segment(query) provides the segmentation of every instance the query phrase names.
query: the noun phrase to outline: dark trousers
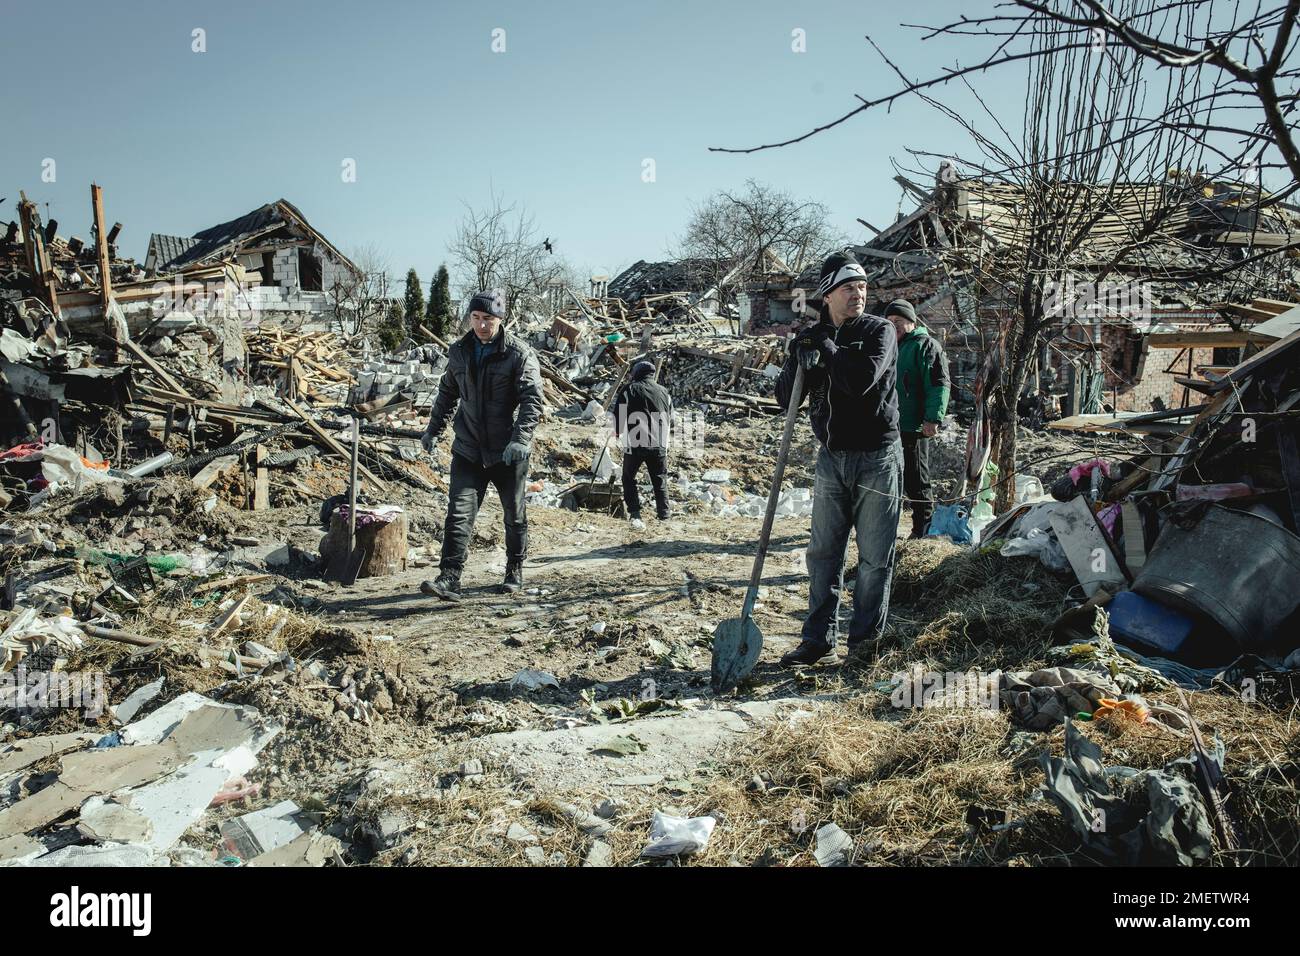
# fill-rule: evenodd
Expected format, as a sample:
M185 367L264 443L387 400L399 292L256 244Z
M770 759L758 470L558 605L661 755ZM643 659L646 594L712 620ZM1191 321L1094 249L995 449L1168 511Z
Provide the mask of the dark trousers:
M927 530L934 508L929 458L930 439L919 433L904 432L901 436L904 461L903 484L906 503L911 506L913 517L913 535L918 536Z
M453 453L451 463L449 496L444 531L440 569L444 573L459 575L464 567L473 527L489 483L496 488L503 507L508 562L523 562L527 548L527 524L525 498L527 459L513 465L501 463L486 468Z
M629 518L640 518L640 501L636 478L642 463L646 465L650 478L656 505L657 514L661 517L667 516L669 512L666 482L667 452L655 449L634 449L624 452L622 463L622 480L624 500Z

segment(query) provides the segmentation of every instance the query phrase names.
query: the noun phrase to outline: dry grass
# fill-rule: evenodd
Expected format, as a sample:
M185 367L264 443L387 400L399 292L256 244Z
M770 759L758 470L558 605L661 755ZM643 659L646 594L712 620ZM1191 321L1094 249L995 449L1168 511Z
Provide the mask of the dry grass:
M974 553L939 542L909 543L900 556L892 624L877 646L874 661L843 679L857 693L844 703L827 703L806 721L775 721L731 755L723 773L694 812L717 812L726 821L697 863L812 864L812 833L832 821L854 836L859 861L874 864L932 864L1069 865L1080 844L1050 803L1031 800L1043 780L1038 754L1062 752L1063 730L1041 735L1017 731L1004 711L928 709L901 712L890 704L884 681L916 664L937 672L1041 667L1067 583L1045 572L1035 562ZM1296 717L1218 690L1192 693L1192 710L1207 738L1217 733L1227 745L1228 806L1239 822L1243 846L1251 848L1232 859L1222 852L1216 863L1295 864L1300 861L1300 803ZM1115 718L1082 724L1083 732L1101 746L1106 764L1155 769L1190 752L1190 740L1156 726ZM997 833L967 826L966 811L973 806L1004 811L1022 825ZM1150 699L1178 705L1177 693L1170 691ZM766 789L747 786L756 773L768 777Z

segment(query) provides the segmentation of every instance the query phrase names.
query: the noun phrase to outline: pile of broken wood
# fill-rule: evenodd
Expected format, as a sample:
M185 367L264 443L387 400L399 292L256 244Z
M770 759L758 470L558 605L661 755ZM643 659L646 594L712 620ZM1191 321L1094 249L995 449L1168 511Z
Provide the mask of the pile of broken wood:
M250 376L253 381L277 385L282 393L291 398L335 396L355 378L348 368L351 358L347 349L334 332L295 333L278 327L264 326L246 339Z

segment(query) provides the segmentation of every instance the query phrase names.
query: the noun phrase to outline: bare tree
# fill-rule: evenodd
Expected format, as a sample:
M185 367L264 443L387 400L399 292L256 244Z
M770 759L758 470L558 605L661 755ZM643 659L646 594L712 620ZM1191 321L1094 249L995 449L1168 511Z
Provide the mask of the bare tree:
M558 285L571 286L575 279L563 258L547 250L531 216L522 206L506 205L502 197L494 195L486 208L476 210L468 205L449 248L453 271L462 290L502 289L506 297L508 315L513 317L544 302L548 289Z
M920 79L909 78L868 36L869 43L900 79L895 92L868 99L836 119L782 142L724 152L751 152L803 141L863 113L914 94L961 125L982 156L947 167L947 176L964 165L984 185L1007 187L1016 234L1011 242L981 242L975 250L944 250L945 266L963 271L977 296L992 376L986 392L993 454L1001 470L998 507L1008 507L1014 493L1016 403L1043 345L1078 327L1060 317L1073 303L1049 302L1081 267L1094 288L1114 272L1174 270L1145 256L1170 221L1219 176L1248 181L1237 200L1244 213L1278 203L1297 188L1300 168L1290 116L1298 100L1295 21L1300 0L1276 4L1268 10L1199 0L1128 0L1109 7L1098 0L1011 0L987 16L919 29L925 41L965 35L989 38L988 54L972 65L947 67ZM1029 68L1023 136L1012 136L970 85L971 76L1016 63ZM1199 280L1226 275L1300 245L1289 241L1257 252L1222 249L1221 262L1197 262ZM986 133L933 96L951 83L971 93L984 109ZM1269 195L1260 186L1266 170L1283 170L1292 181L1283 191ZM954 193L962 183L945 179L943 166L935 196ZM1097 365L1099 327L1084 341ZM1113 240L1099 246L1094 230Z
M896 91L876 98L856 97L860 104L837 118L784 141L745 148L713 148L723 152L752 152L799 143L874 108L888 107L900 99L954 83L967 84L969 77L1007 66L1083 50L1111 56L1125 50L1168 73L1166 96L1148 106L1144 101L1136 107L1145 123L1133 135L1164 127L1196 141L1211 140L1225 167L1235 167L1257 176L1270 169L1287 171L1290 181L1285 195L1300 187L1300 156L1293 115L1300 97L1300 61L1296 56L1299 0L1250 5L1198 0L1122 0L1109 4L1096 0L1008 0L993 14L934 26L903 24L920 32L924 41L962 36L988 38L989 54L972 64L945 67L935 75L913 80L898 72L902 82ZM866 39L879 54L880 49L868 35ZM1280 194L1265 201L1281 201Z
M351 338L374 328L385 318L390 299L388 260L375 242L354 249L349 256L358 271L340 270L335 284L328 289L332 318L341 336Z
M796 273L810 262L825 255L832 248L843 245L846 239L831 226L829 210L819 202L795 199L789 192L749 179L740 190L718 191L693 209L685 233L674 250L676 258L692 261L701 278L718 288L721 303L725 304L735 292L722 288L724 277L739 271L742 277L750 271L764 271L764 257L768 252L777 255Z

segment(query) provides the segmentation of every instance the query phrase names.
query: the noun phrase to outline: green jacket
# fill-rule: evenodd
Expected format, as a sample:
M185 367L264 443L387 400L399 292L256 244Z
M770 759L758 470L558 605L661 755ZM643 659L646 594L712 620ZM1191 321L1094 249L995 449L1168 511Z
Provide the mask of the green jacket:
M950 389L947 362L940 344L930 336L926 328L918 325L898 343L896 388L898 401L900 432L919 433L924 422L941 422L947 411Z

